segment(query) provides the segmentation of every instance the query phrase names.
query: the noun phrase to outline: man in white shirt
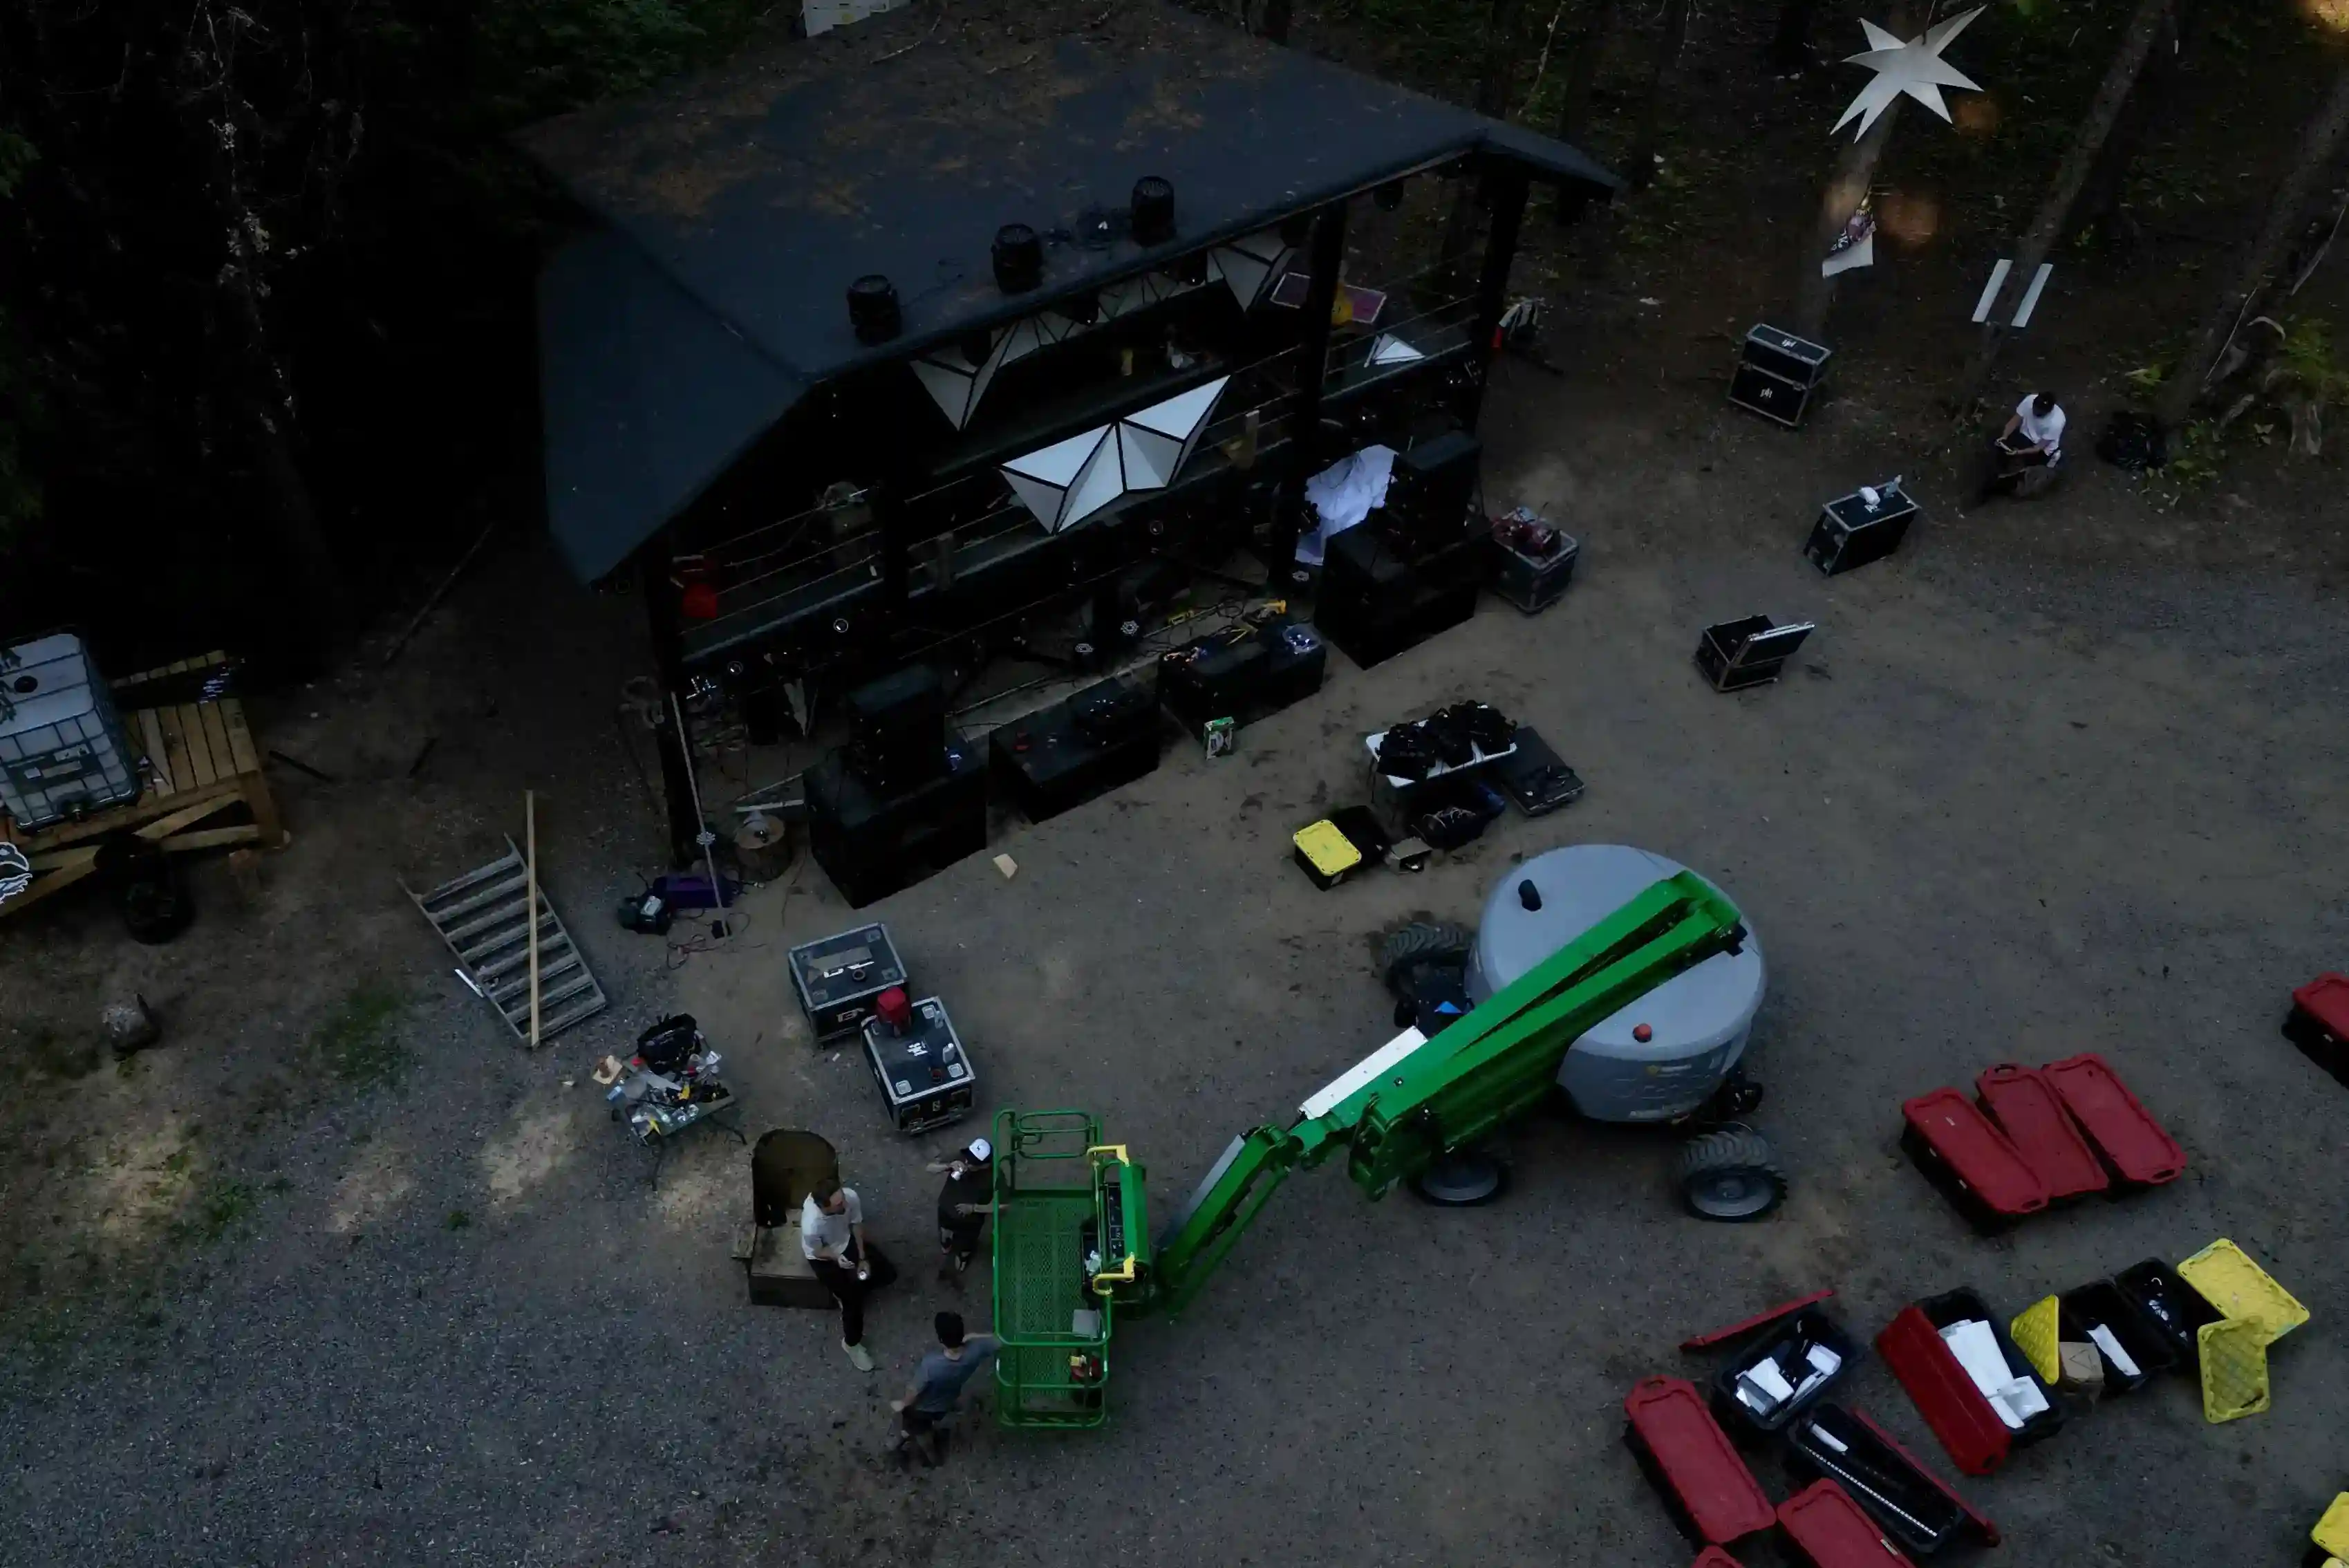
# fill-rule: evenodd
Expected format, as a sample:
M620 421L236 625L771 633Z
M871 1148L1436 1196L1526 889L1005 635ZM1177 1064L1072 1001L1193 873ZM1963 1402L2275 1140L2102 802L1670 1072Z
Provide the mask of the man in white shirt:
M2051 393L2038 392L2023 398L2003 428L1996 442L1996 455L1983 494L2003 491L2022 498L2037 494L2054 483L2062 454L2062 440L2067 421L2064 410Z
M805 1199L801 1218L802 1252L811 1268L836 1301L841 1310L843 1348L859 1371L872 1372L874 1362L862 1345L864 1296L888 1283L895 1272L867 1241L861 1203L856 1193L833 1179L817 1183Z

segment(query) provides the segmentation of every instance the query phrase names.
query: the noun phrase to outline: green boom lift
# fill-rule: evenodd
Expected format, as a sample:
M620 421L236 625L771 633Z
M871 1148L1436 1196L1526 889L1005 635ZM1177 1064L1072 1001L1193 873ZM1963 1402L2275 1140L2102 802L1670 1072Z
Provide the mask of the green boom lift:
M1746 940L1738 909L1699 877L1686 872L1661 880L1433 1037L1411 1028L1308 1099L1292 1124L1261 1126L1233 1140L1154 1246L1147 1231L1143 1169L1083 1111L999 1112L995 1131L994 1325L1002 1345L996 1369L999 1420L1011 1428L1089 1428L1105 1420L1112 1329L1117 1314L1183 1308L1290 1172L1344 1152L1350 1175L1372 1200L1547 1097L1562 1056L1587 1030L1683 971Z

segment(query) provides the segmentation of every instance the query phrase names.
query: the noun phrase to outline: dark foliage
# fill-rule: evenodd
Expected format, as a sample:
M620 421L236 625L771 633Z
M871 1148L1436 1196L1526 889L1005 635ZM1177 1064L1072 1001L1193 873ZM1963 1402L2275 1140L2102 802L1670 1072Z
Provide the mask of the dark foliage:
M561 216L505 139L523 123L689 67L738 43L760 13L743 0L0 0L0 636L72 620L91 629L116 670L225 643L284 670L308 666L366 612L433 574L489 507L526 519L536 512L530 290L539 227Z

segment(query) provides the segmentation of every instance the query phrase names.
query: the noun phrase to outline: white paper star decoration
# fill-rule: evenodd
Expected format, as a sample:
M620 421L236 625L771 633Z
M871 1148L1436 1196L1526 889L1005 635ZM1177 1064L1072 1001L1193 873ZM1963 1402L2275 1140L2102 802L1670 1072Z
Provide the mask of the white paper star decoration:
M1984 8L1978 6L1930 26L1921 36L1904 42L1874 23L1861 22L1871 48L1843 62L1864 65L1878 74L1847 109L1831 131L1833 135L1857 116L1860 119L1859 135L1864 136L1885 109L1905 92L1948 122L1951 118L1940 89L1944 87L1981 91L1980 86L1941 58L1941 52Z

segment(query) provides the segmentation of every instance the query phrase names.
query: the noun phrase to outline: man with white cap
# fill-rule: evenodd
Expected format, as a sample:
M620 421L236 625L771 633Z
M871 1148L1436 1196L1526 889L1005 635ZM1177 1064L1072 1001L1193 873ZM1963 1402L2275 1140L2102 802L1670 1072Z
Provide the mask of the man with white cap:
M939 1273L940 1281L959 1288L963 1275L975 1255L992 1204L991 1146L986 1137L977 1137L950 1158L927 1165L929 1172L947 1174L936 1205L942 1258Z

